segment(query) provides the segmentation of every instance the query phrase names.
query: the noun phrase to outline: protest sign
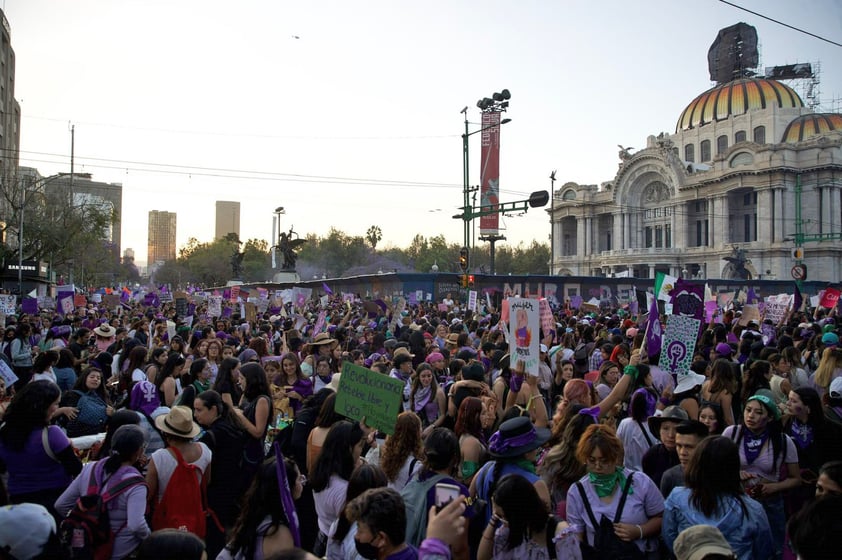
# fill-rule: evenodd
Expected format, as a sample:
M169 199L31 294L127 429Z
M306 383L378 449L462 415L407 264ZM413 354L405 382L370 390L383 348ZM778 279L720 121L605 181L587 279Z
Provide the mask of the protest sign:
M713 300L705 301L705 322L709 324L712 320L718 308L717 301Z
M174 301L174 294L168 291L162 291L159 295L159 301L162 303L170 303Z
M188 314L188 302L186 298L178 297L175 300L176 313L180 318Z
M229 293L230 293L230 301L233 303L237 302L239 295L240 290L240 286L231 286Z
M16 375L10 367L5 361L0 360L0 378L2 378L5 383L7 395L9 393L12 385L18 381L18 377Z
M663 370L676 375L680 378L688 373L693 358L693 354L700 327L700 320L680 315L669 315L663 335L659 367Z
M74 310L73 297L72 295L67 295L61 299L61 309L63 314L67 315L72 314Z
M443 303L439 303L437 307L438 311L443 312L447 312L449 311L449 307L448 304Z
M78 308L79 307L85 307L87 304L87 298L82 294L76 294L73 299L74 306Z
M538 299L532 299L508 297L510 323L509 328L510 362L513 369L518 368L534 376L539 376L539 339L540 317L539 311L540 305Z
M256 307L254 303L250 302L246 302L244 305L245 317L247 321L252 322L256 321Z
M38 300L35 298L23 298L21 305L21 310L23 313L32 315L38 313Z
M820 305L825 308L832 309L836 307L838 303L840 296L840 290L833 288L827 288L822 296L820 301Z
M106 308L113 309L120 305L120 296L115 294L108 294L103 297L103 304Z
M672 310L672 314L687 316L702 320L705 314L704 299L704 287L682 279L677 279L674 289L670 292L671 298Z
M555 332L555 323L551 309L548 301L545 297L539 300L539 312L541 327L545 336L549 335L551 331Z
M0 313L7 315L11 315L15 314L16 310L16 295L0 295Z
M208 314L214 317L219 317L222 313L222 296L210 296L208 299Z
M780 295L767 297L765 303L765 318L770 320L776 324L782 320L788 310L792 297L788 294L778 294Z
M347 417L357 420L365 419L366 425L388 434L393 434L397 416L402 410L404 383L397 379L367 369L346 361L343 365L335 404L336 412Z
M474 290L470 290L468 297L468 309L472 311L476 311L477 307L477 302L478 292Z
M759 325L761 321L760 311L756 304L747 304L743 306L742 313L738 322L739 325L744 326L748 325L749 321L754 321Z

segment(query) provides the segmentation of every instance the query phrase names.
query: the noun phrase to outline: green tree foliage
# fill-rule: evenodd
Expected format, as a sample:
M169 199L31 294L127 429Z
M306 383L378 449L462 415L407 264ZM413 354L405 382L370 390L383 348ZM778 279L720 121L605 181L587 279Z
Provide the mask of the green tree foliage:
M366 233L365 239L371 246L372 250L376 250L377 243L382 239L382 231L380 227L375 225L371 225L368 229Z
M183 285L189 282L213 286L223 285L232 278L231 258L237 245L236 241L224 239L205 244L192 237L179 251L178 260L166 264L155 273L155 282ZM308 241L300 247L297 268L302 277L325 274L329 277L341 277L348 270L371 264L370 241L361 236L351 236L333 227L324 238L311 233L304 238ZM441 272L456 272L460 243L448 243L442 234L428 238L418 233L407 248L388 247L377 255L418 272L429 272L435 263ZM497 243L496 250L496 274L547 274L550 247L534 240L529 246L522 243L515 247ZM265 240L250 239L243 244L243 281L268 281L272 276L270 248ZM489 271L489 247L487 243L471 248L471 268L472 272Z

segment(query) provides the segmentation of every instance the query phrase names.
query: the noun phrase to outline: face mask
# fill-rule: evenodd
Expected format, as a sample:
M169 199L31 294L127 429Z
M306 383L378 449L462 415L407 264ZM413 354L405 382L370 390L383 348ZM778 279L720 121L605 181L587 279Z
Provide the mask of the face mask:
M370 542L363 543L355 539L355 546L358 554L363 558L370 560L376 560L378 556L379 549Z

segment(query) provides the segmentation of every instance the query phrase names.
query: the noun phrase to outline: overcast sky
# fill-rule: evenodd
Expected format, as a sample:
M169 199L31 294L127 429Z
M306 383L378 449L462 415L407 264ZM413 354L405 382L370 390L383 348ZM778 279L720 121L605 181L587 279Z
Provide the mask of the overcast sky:
M123 248L134 248L138 262L146 260L148 210L177 211L179 247L191 236L207 242L213 238L215 200L238 200L242 203L241 238L271 238L272 209L285 206L283 227L323 235L333 226L359 236L373 223L382 227L384 245L406 246L416 233L462 241L461 222L452 218L462 204L461 109L467 104L471 123L480 121L476 100L507 87L511 92L509 122L501 131L500 200L523 200L533 191L550 188L549 173L557 168L557 188L569 180L592 185L612 179L618 167L617 144L643 149L648 135L674 131L680 112L697 95L710 87L706 55L719 29L743 21L758 28L762 66L821 61L821 97L827 107L842 95L842 49L714 0L580 1L410 1L154 0L4 0L17 60L15 95L21 105L21 165L37 167L44 175L69 170L70 123L76 126L76 171L92 173L95 180L123 183ZM842 43L842 4L836 0L735 0L744 7ZM535 208L523 216L502 219L510 243L548 240L548 215ZM471 137L471 184L479 184L479 137Z

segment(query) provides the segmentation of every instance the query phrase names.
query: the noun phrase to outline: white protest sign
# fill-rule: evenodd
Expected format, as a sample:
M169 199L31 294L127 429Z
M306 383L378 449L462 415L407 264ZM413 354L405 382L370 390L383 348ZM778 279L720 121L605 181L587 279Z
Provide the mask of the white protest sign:
M468 300L468 309L472 311L477 311L477 299L478 293L474 290L470 290Z
M15 313L16 309L16 295L0 295L0 311L6 315L11 315ZM72 311L72 304L71 309Z
M220 317L222 314L222 296L210 296L208 299L208 315L215 317Z
M7 390L6 389L7 395L11 386L18 381L18 378L11 368L4 361L0 360L0 377L4 380Z

